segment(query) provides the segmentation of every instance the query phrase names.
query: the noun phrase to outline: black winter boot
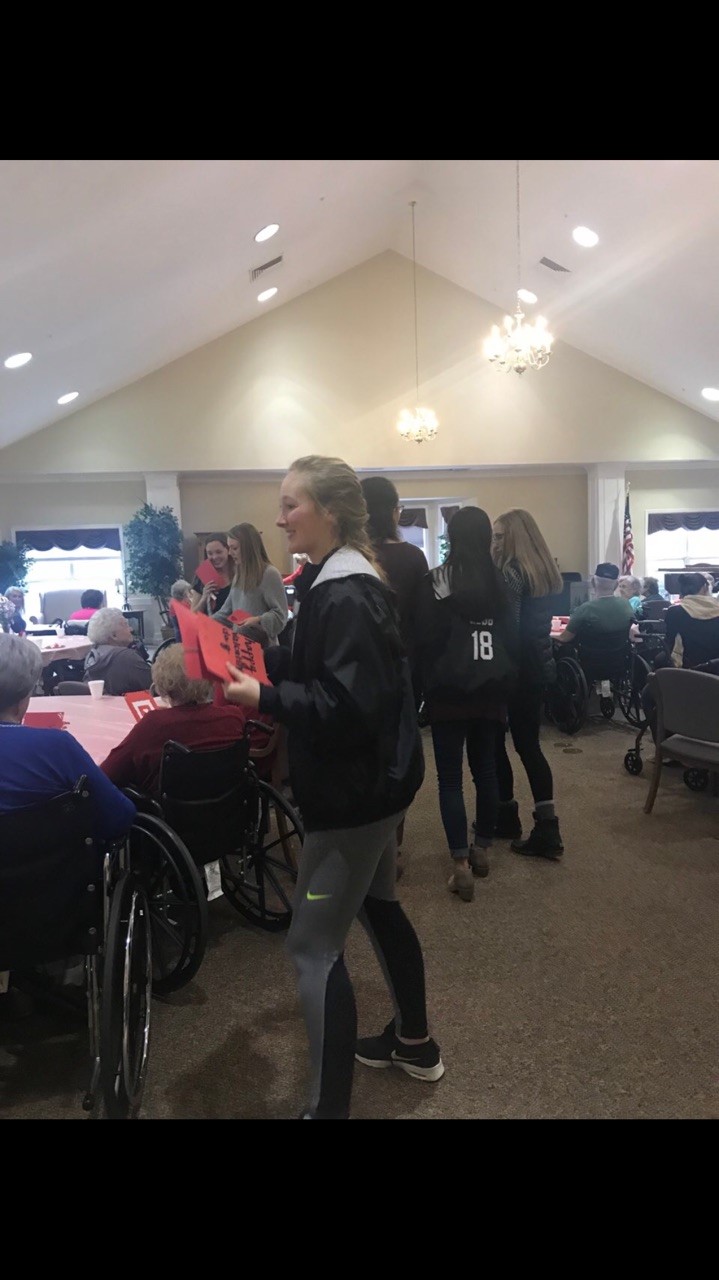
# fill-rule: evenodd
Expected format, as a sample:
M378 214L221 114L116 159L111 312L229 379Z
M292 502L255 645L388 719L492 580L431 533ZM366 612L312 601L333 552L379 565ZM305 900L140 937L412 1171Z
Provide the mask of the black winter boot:
M497 839L520 839L522 835L522 829L517 801L500 804L494 834Z
M511 846L514 852L526 855L543 857L552 860L558 860L562 855L564 851L557 818L540 818L534 813L534 826L527 840L513 840Z

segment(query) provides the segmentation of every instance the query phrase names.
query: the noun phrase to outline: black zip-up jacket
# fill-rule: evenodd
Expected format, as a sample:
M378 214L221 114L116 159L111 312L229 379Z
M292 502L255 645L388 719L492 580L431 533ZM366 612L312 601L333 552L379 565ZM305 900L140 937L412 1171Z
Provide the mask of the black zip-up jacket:
M510 561L503 570L519 625L520 649L520 663L519 686L536 690L556 682L556 668L550 631L552 619L550 597L531 597L528 584L517 561Z
M346 547L333 552L318 566L305 566L303 597L296 620L289 677L276 687L262 686L259 708L288 726L288 755L292 789L307 830L358 827L405 810L423 781L424 764L409 671L390 590L383 585L372 565L358 552Z

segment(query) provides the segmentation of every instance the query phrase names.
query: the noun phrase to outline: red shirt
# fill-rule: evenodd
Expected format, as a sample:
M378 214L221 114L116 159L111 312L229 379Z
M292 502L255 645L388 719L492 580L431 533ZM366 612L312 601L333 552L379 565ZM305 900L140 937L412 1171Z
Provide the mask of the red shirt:
M245 720L249 718L271 723L268 717L256 712L249 714L242 706L201 704L158 709L147 714L132 728L125 739L111 751L99 767L117 787L132 786L148 794L157 794L161 756L164 745L170 738L190 748L205 749L218 748L229 745L244 735ZM259 748L266 746L268 736L253 729L250 740Z

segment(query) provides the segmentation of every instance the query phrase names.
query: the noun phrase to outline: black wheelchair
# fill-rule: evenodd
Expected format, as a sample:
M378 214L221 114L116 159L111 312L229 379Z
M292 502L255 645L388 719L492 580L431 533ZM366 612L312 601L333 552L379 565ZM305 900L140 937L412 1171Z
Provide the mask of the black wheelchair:
M126 792L139 809L135 827L144 832L146 839L162 841L166 836L152 830L152 823L161 822L188 854L197 878L186 882L182 913L172 895L167 914L153 925L157 971L154 990L171 990L176 980L187 981L187 971L196 972L204 948L200 915L192 912L193 899L206 920L207 902L222 894L244 919L264 930L276 933L288 929L291 920L293 895L304 834L301 818L282 793L258 773L258 753L250 752L249 728L256 727L271 735L277 731L262 723L248 720L244 738L226 747L209 750L191 749L173 740L165 743L161 761L158 800L128 788ZM174 882L176 887L182 874L178 866ZM133 849L133 865L137 865L137 849Z
M0 815L0 970L10 970L14 985L46 1003L77 1012L67 993L48 976L47 966L81 955L84 959L90 1065L89 1082L82 1102L83 1110L97 1113L98 1094L108 1118L135 1118L139 1112L148 1064L152 951L149 904L146 890L129 865L127 842L117 842L102 853L93 837L90 796L83 776L73 790L38 806Z
M592 691L596 691L600 713L607 720L613 719L617 705L630 725L639 727L647 721L641 703L641 694L651 669L649 662L637 645L630 643L627 631L593 636L591 642L577 641L572 644L555 644L556 682L548 687L545 698L545 712L548 720L563 732L573 735L583 727L589 714Z

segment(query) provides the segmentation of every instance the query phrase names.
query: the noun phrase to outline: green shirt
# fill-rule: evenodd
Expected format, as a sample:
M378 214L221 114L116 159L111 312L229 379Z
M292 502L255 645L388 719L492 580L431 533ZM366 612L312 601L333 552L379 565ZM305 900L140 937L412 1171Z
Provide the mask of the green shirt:
M593 634L605 634L611 632L628 631L631 623L635 621L635 614L629 601L623 597L609 596L585 602L576 608L570 617L566 630L580 638L587 639Z

